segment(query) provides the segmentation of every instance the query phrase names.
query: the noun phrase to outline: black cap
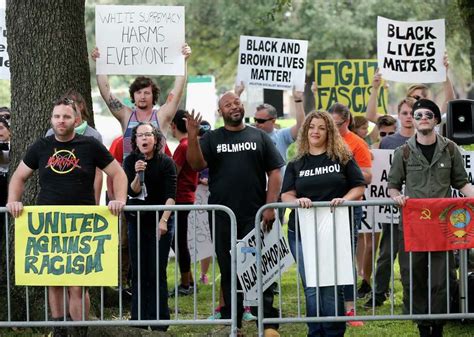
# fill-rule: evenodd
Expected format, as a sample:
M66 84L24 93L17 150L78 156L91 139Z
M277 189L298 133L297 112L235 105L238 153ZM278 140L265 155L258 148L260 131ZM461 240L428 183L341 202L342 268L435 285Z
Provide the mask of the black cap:
M414 103L412 110L412 114L414 114L416 110L421 109L427 109L434 113L434 115L437 120L438 125L441 121L441 114L439 108L436 103L430 100L426 99L420 99Z

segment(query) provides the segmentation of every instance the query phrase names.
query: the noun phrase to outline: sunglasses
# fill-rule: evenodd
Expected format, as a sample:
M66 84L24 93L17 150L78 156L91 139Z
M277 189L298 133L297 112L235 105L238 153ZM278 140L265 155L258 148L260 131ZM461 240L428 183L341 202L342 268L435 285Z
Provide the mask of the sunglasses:
M421 98L421 96L417 95L412 95L414 96L409 96L412 98L416 100L420 100Z
M8 120L10 119L10 114L4 114L0 112L0 118L2 118Z
M266 122L275 119L273 118L264 119L260 118L254 118L255 123L260 124L262 124Z
M422 119L424 115L428 120L430 120L434 118L434 113L430 111L420 112L422 111L418 111L413 114L414 119L418 121Z
M379 131L379 136L382 137L384 137L388 135L392 135L396 132L392 131L388 132L381 131L380 133Z

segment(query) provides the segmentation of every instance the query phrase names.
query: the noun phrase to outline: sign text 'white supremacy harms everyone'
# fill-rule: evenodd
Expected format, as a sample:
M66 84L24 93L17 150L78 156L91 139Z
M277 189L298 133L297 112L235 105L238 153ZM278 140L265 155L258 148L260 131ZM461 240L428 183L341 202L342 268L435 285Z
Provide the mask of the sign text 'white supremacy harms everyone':
M307 51L308 45L308 41L246 36L240 36L240 45L237 82L238 84L242 81L248 86L256 86L262 88L281 90L290 90L295 86L297 91L303 91L305 79Z
M446 78L446 69L443 63L443 58L445 51L445 23L444 19L426 21L406 22L392 20L381 17L378 17L377 26L377 44L378 64L384 79L400 82L411 83L425 83L444 82Z
M101 56L97 59L97 74L122 74L145 75L184 75L184 57L181 52L182 47L185 42L185 12L183 6L97 6L96 7L96 43Z

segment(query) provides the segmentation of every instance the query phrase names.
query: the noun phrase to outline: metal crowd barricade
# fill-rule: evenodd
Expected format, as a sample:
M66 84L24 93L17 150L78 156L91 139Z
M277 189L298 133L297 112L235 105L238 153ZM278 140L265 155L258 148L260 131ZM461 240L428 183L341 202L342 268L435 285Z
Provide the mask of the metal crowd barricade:
M231 274L233 275L231 285L231 319L210 320L206 318L215 312L216 305L216 282L215 255L212 256L212 303L210 307L212 311L198 312L197 304L198 296L195 281L193 295L193 315L187 319L181 318L178 308L178 295L174 299L174 308L170 306L170 320L159 320L159 281L157 275L157 320L141 320L140 303L138 305L138 320L127 320L125 314L130 308L123 309L122 258L121 244L119 244L119 256L118 319L104 317L104 287L100 287L100 311L95 320L67 321L66 316L60 321L52 321L49 316L48 287L44 287L44 318L40 320L32 320L30 316L31 304L29 298L29 287L25 286L25 303L14 303L15 306L24 305L26 319L21 321L12 318L12 288L15 287L11 277L13 267L10 265L11 255L9 224L9 217L5 207L0 208L0 215L5 218L4 226L0 230L0 244L4 239L5 249L0 250L0 268L6 267L0 273L0 295L3 287L5 292L5 305L0 311L7 312L4 319L0 314L0 328L17 327L50 327L54 326L63 327L86 326L163 326L184 325L188 326L195 325L229 325L232 337L237 335L237 304L236 249L237 231L235 214L227 206L217 205L176 205L172 206L126 206L124 212L137 212L137 234L140 233L140 212L156 212L156 229L158 229L158 211L172 211L169 223L173 223L175 233L177 233L177 216L179 211L209 211L211 216L213 238L215 231L215 211L225 212L230 218L231 230ZM194 259L190 262L194 264L194 280L198 280L196 264L196 242L194 242ZM175 290L179 284L177 259L176 259L174 276ZM122 231L127 230L121 216L119 220L119 242ZM67 308L66 287L63 287L63 309ZM140 279L138 285L139 303L141 296L148 296L141 293ZM84 295L81 310L83 319L85 316ZM138 260L140 262L140 242L137 242ZM140 263L138 263L138 278L146 271L140 270ZM177 237L175 234L174 239L175 253L177 246ZM159 239L157 238L156 255L159 251ZM157 254L157 272L159 268L159 259ZM82 287L83 296L86 287ZM213 240L213 247L215 252L215 244ZM96 300L91 297L91 302ZM210 299L206 298L206 304Z
M260 235L256 235L256 248L258 299L258 336L264 336L264 324L309 323L388 320L436 320L459 319L474 319L474 313L469 313L468 309L473 310L474 308L468 308L468 250L459 250L459 267L457 271L459 283L459 312L452 312L450 296L450 273L455 267L450 264L449 254L453 252L446 252L446 282L447 294L446 313L432 314L431 290L431 253L428 251L428 292L426 296L428 300L428 314L414 314L413 309L413 273L418 272L412 268L412 252L408 252L410 273L409 282L409 308L407 313L395 308L395 271L394 247L399 243L392 240L394 235L390 234L391 257L390 294L389 298L390 314L377 314L377 309L375 303L375 293L376 247L373 239L375 234L375 215L372 211L372 219L367 219L372 225L372 265L371 292L372 304L370 308L361 309L362 302L357 299L357 279L355 255L354 235L351 235L351 248L354 268L353 272L354 276L354 302L358 304L354 309L355 316L337 316L337 295L335 305L336 309L333 316L320 316L320 304L317 295L316 299L317 313L316 317L306 317L301 314L301 308L304 303L301 299L302 293L300 283L300 276L298 272L298 256L295 256L296 272L297 309L289 308L286 302L285 309L297 312L297 317L285 317L285 312L282 307L282 299L284 295L282 291L282 276L280 272L278 281L279 287L279 317L275 318L264 317L263 298L263 280L261 251L262 247L262 239ZM397 224L394 225L393 201L381 201L372 200L368 201L347 201L338 207L350 207L351 219L354 215L353 207L358 206L369 207L390 206L390 233L398 229ZM255 220L255 228L257 233L261 227L261 220L263 211L270 208L278 210L287 208L299 210L295 203L273 203L265 205L258 210ZM298 230L299 226L297 213L295 219L295 228L296 246L300 240ZM312 202L313 209L320 207L330 207L330 202ZM334 255L336 248L336 229L333 236L334 248ZM338 278L337 273L337 266L334 266L336 283ZM318 262L316 257L316 276L318 271ZM316 233L316 254L318 239ZM318 224L315 211L315 223ZM333 217L336 224L335 211ZM278 264L280 264L280 258L278 254ZM350 226L354 226L353 220ZM351 233L354 233L353 227ZM368 300L364 299L364 303Z

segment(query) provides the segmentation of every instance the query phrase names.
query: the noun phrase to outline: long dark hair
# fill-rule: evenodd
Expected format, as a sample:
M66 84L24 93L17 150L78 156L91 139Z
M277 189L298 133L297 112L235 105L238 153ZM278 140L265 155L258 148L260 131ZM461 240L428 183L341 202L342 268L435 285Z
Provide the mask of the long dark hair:
M155 155L161 151L163 146L163 140L164 136L163 135L152 123L148 122L140 122L139 124L135 126L132 130L131 142L132 150L134 153L139 154L140 152L137 145L136 141L137 135L136 137L138 127L145 125L151 126L153 135L154 135L155 141L155 145L153 150L153 154Z

